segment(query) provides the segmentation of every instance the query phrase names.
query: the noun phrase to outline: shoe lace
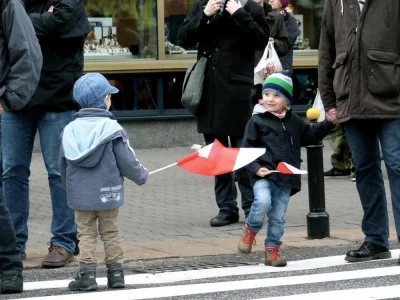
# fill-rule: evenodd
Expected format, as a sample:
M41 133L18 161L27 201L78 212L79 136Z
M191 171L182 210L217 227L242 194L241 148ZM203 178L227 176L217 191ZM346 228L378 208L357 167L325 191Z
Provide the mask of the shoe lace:
M63 250L65 250L61 247L56 245L54 245L50 243L50 247L48 249L49 252L57 251L58 252L62 255L63 255Z
M268 250L269 254L269 255L273 260L277 260L281 259L281 256L279 252L279 249L271 249L273 250Z
M250 230L251 229L246 229L245 232L243 239L243 242L247 244L253 244L253 246L256 246L256 238L255 240L256 233Z

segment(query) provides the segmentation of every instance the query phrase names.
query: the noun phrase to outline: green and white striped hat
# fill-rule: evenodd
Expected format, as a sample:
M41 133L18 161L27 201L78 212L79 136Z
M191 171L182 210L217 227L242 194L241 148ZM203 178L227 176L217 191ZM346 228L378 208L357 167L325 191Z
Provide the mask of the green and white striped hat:
M266 78L263 84L262 95L264 95L265 91L271 91L276 93L280 95L285 98L289 105L290 104L292 99L293 93L293 84L292 80L288 75L288 73L284 72L277 72L272 74Z

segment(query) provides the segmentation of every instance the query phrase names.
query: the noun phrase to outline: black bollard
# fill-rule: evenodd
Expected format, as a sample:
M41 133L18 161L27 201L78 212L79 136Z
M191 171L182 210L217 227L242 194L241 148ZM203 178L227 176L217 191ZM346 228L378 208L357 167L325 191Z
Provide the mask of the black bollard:
M329 216L325 209L325 193L324 182L323 159L323 146L322 142L317 143L319 144L307 146L307 161L308 177L309 199L309 209L310 211L307 216L307 231L309 239L321 239L326 237L330 237Z

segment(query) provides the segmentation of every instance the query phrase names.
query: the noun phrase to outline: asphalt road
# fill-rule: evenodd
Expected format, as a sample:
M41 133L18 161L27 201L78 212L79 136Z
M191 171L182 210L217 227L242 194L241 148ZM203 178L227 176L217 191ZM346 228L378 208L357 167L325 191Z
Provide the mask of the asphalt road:
M48 300L112 299L119 300L130 299L227 299L231 300L242 299L378 299L400 299L400 268L397 260L400 252L398 244L393 244L392 259L353 264L345 263L343 259L348 247L342 247L289 249L283 253L289 262L287 268L276 268L263 266L263 253L210 256L189 258L179 258L144 261L136 261L125 264L125 274L128 285L124 290L110 290L104 285L105 269L103 265L98 268L100 287L97 293L70 293L66 287L69 280L73 278L77 270L76 268L67 268L52 270L35 269L24 272L26 291L19 295L1 295L1 299L32 299L48 296ZM330 292L326 294L314 295L312 293ZM296 294L295 298L283 297Z

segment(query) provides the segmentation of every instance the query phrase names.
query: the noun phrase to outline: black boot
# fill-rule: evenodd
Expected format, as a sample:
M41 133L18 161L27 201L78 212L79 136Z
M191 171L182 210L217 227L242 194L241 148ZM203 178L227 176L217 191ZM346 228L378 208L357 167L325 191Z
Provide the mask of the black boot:
M377 259L384 259L391 258L391 253L387 247L378 245L368 242L364 242L358 250L354 250L348 251L346 255L345 260L349 262L362 262Z
M122 264L117 263L113 263L111 264L107 264L107 284L109 288L124 288L125 286L123 269Z
M22 293L23 289L23 278L21 274L3 274L1 277L1 288L0 292L1 294Z
M224 210L220 210L218 215L210 220L210 224L212 227L216 227L225 226L234 223L238 222L239 218L239 215L234 213L229 212Z
M98 286L96 280L96 265L88 265L80 264L80 269L75 279L75 281L70 282L68 286L69 290L72 291L93 291L97 290Z

